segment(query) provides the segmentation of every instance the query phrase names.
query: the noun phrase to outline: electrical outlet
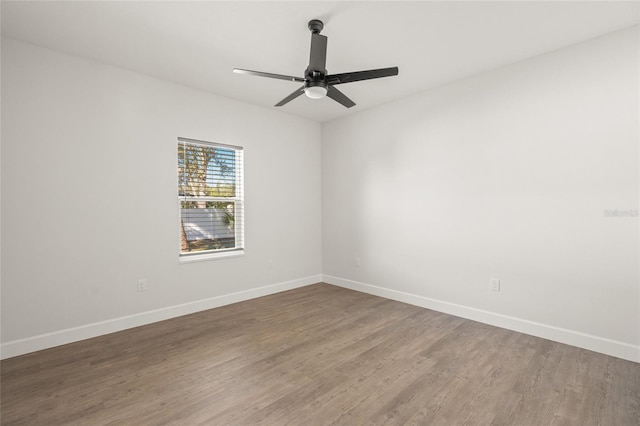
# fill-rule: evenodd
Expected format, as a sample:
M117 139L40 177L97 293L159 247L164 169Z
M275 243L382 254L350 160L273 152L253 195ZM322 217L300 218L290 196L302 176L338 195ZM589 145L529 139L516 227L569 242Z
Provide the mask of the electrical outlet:
M137 291L140 292L147 291L148 287L147 286L147 280L145 279L138 279L137 284Z
M360 267L361 265L361 259L358 257L357 256L354 260L354 263L356 267Z
M490 287L492 291L500 291L500 280L495 278L492 278L490 281Z

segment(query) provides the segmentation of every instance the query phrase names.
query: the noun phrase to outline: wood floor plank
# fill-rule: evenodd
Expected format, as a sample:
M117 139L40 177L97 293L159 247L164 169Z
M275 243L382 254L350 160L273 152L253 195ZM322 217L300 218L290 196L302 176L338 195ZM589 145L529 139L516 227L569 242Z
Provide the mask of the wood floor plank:
M317 284L1 361L0 424L5 425L254 425L406 425L607 425L640 426L640 364L325 284Z

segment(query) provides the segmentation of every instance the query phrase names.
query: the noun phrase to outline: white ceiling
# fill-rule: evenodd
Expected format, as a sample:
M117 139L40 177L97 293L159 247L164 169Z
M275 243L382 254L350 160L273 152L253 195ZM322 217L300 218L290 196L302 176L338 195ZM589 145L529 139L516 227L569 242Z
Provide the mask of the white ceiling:
M339 89L357 103L350 110L329 99L312 100L302 96L282 107L282 111L322 122L346 115L481 72L637 24L639 20L638 1L502 2L470 1L354 2L196 1L151 2L147 1L121 2L2 1L2 35L78 55L268 108L297 88L299 83L234 74L233 67L301 76L308 63L310 36L306 23L317 17L326 23L322 34L328 37L327 69L333 73L398 66L400 76L342 85Z

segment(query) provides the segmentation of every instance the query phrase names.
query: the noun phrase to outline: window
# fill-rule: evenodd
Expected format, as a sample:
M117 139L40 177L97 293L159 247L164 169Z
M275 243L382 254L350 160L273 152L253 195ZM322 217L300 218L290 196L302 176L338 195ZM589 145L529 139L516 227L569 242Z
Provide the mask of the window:
M180 249L180 260L185 261L241 254L244 247L243 224L243 149L238 147L188 139L178 138L178 186Z

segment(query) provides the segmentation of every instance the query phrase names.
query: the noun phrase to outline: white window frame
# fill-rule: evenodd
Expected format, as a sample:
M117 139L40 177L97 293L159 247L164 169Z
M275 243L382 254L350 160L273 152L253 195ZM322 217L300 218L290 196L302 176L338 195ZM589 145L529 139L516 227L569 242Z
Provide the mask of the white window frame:
M178 139L178 147L182 144L198 145L208 147L217 147L235 151L235 197L229 197L195 196L180 195L179 190L177 199L178 221L178 245L179 263L188 263L208 260L230 258L244 255L244 155L244 151L243 147L180 137ZM182 212L181 203L190 201L209 202L234 202L234 235L235 247L227 249L216 249L199 251L191 253L186 253L182 251L181 229L182 225L181 216ZM177 186L179 189L179 181Z

